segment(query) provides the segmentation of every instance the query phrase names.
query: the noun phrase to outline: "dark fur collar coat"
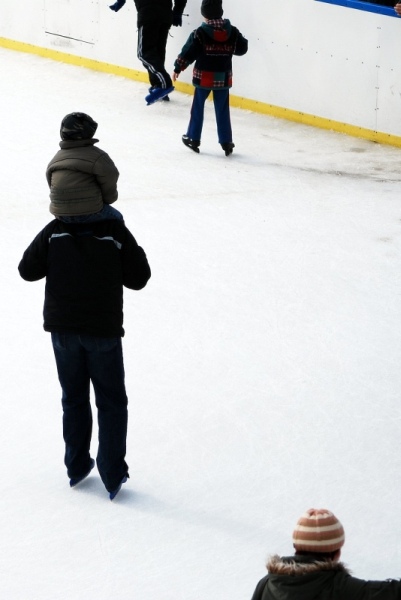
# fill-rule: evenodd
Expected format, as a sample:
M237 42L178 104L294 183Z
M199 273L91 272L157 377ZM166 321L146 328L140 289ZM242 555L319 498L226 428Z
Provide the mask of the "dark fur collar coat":
M269 558L267 565L268 573L257 585L252 600L401 600L401 582L397 580L375 581L367 581L355 578L342 562L332 561L323 561L315 556L304 556L282 557L275 555Z

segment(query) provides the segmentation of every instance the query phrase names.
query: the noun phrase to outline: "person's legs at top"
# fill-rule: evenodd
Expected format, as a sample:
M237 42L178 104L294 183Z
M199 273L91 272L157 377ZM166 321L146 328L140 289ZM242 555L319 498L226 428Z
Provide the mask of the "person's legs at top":
M159 58L161 64L165 65L166 53L166 49L168 37L170 29L170 24L166 23L160 23L158 28L157 47L157 51ZM169 74L170 81L171 83L171 78Z
M152 88L161 88L165 89L173 87L171 77L165 68L165 44L166 46L169 27L164 23L159 23L157 20L143 25L138 30L138 39L137 56L147 70ZM164 48L161 52L161 47L164 41Z
M163 65L165 65L166 51L167 42L170 29L170 25L166 23L162 23L160 26L158 40L158 53L161 61ZM170 99L168 94L162 96L162 101L169 101ZM173 82L171 81L171 86L173 86Z

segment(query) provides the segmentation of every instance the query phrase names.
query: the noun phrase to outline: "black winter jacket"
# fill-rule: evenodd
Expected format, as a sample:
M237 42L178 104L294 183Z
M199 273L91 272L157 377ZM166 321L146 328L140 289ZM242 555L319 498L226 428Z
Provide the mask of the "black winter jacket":
M122 221L114 220L103 221L90 224L66 224L58 220L53 220L38 234L26 250L18 267L21 277L28 281L35 281L46 277L44 309L44 330L52 332L86 334L102 337L118 337L124 335L123 322L123 286L135 290L140 290L145 286L151 275L150 268L144 251L137 243L133 236Z
M252 600L390 600L401 600L401 582L397 580L375 581L365 581L351 576L343 563L332 561L323 562L315 556L298 556L283 558L272 556L267 565L269 574L258 582Z
M161 0L134 0L138 14L137 23L138 27L150 22L155 21L166 23L171 26L172 22L172 12L173 10L180 14L182 14L188 0Z

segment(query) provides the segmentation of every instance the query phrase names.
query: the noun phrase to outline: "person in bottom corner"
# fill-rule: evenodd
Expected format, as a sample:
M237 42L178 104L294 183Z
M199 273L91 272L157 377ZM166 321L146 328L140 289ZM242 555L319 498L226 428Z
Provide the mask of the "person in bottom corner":
M340 600L401 600L401 581L397 580L374 581L358 579L352 576L345 565L340 561L341 551L345 538L343 526L333 513L325 509L309 509L299 518L293 533L293 545L296 553L290 557L271 556L267 563L268 574L258 582L252 600L296 600L314 598Z
M177 79L180 73L195 61L192 82L195 88L189 124L186 134L182 136L183 143L195 152L199 153L204 116L204 108L206 100L212 90L217 126L218 140L224 151L226 156L232 154L234 146L232 135L229 101L229 91L232 85L232 55L240 56L246 54L248 47L248 41L228 19L223 19L222 0L203 0L201 6L201 13L204 18L202 25L192 32L177 58L174 64L173 82Z
M165 67L165 60L167 40L171 26L182 27L182 16L187 0L134 0L137 11L138 41L137 46L137 56L147 70L150 83L149 94L144 98L149 106L159 100L169 100L168 94L174 91L171 78ZM117 0L109 8L116 13L125 5L126 0Z
M63 118L60 128L60 149L48 164L46 171L46 177L50 190L50 204L49 209L52 215L65 222L90 222L111 219L123 220L122 214L110 205L118 199L117 183L120 173L109 155L95 145L99 140L93 137L99 125L88 115L81 112L72 112Z

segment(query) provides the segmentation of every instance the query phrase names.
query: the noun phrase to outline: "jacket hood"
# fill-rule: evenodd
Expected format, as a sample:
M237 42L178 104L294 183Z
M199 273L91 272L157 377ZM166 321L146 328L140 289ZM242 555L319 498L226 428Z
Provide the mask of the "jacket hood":
M202 23L201 28L209 37L215 41L221 42L225 42L230 36L232 27L229 19L221 19ZM214 25L214 23L218 22L218 25Z
M306 600L319 597L323 590L330 586L330 581L340 572L345 573L349 573L343 563L335 561L320 561L318 556L304 556L282 557L275 555L268 559L267 567L269 575L268 586L270 597L275 600L284 600L292 598L297 598L297 600Z

